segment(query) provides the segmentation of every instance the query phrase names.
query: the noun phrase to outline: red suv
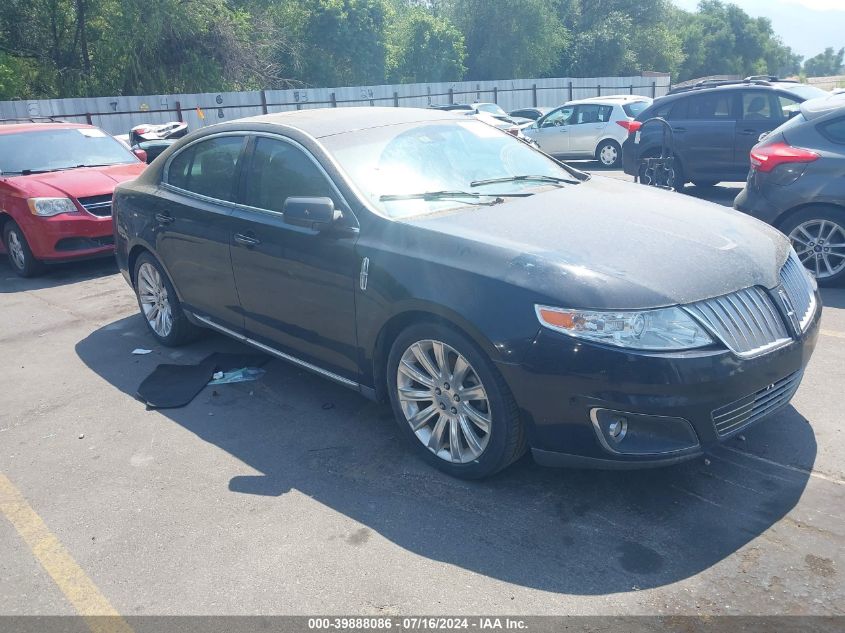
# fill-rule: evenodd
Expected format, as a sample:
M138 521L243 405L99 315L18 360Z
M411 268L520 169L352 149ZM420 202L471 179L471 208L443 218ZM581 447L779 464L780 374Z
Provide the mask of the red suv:
M0 124L0 232L3 238L0 252L6 252L15 272L24 277L32 276L43 270L43 263L65 261L111 254L114 248L111 211L112 192L117 184L137 177L147 165L116 139L94 126L60 122Z

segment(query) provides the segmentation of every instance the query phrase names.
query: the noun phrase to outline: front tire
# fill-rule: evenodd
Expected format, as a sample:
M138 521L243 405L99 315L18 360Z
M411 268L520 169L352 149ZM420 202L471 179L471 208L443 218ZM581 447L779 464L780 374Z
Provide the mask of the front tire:
M136 261L134 271L135 289L141 314L150 332L160 344L171 347L182 345L197 338L201 330L187 319L174 288L157 260L148 253L143 253Z
M622 150L620 145L615 141L608 139L599 144L596 150L596 158L603 167L608 168L616 168L621 164L622 158Z
M800 260L822 286L832 286L841 285L845 279L845 212L832 207L820 207L805 209L793 215L777 227L788 236Z
M3 235L4 243L8 256L10 264L16 274L22 277L27 278L41 274L44 269L43 263L35 258L23 232L16 222L9 220L4 227Z
M392 345L387 364L387 380L391 403L397 422L420 456L435 467L455 477L477 479L491 475L509 465L524 453L526 445L523 427L516 404L506 383L487 356L469 339L451 327L432 323L418 323L409 327L398 336Z

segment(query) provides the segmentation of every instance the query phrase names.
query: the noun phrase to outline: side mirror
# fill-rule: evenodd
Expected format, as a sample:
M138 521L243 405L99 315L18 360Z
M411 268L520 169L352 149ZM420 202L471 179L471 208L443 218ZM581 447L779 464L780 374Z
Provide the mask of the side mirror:
M769 134L769 132L762 132L758 137L757 141L760 142L764 140Z
M325 229L341 216L340 211L335 209L332 199L325 197L289 197L284 201L283 212L285 222L294 225L319 230Z
M142 149L134 149L133 154L142 161L146 163L148 159L148 155L146 151Z

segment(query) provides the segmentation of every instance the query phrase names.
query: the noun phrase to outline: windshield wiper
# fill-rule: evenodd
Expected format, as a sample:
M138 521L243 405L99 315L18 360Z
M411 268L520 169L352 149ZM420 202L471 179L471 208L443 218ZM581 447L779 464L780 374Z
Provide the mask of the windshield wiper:
M569 184L580 184L580 181L575 180L544 175L521 175L473 181L469 185L472 187L501 183L525 181L529 181L546 182L558 184L566 183Z
M39 174L50 173L54 171L59 171L56 169L24 169L17 173L21 175L26 175ZM11 171L6 173L12 173Z
M89 167L102 167L123 164L121 163L107 163L103 164L79 164L70 166L47 169L24 169L19 172L5 172L8 173L18 173L21 175L28 175L49 173Z
M475 199L483 197L501 198L506 197L527 197L535 194L532 193L493 193L485 194L474 192L468 192L457 190L452 191L448 190L443 190L439 191L435 191L407 194L387 194L379 197L379 201L419 200L434 201L455 198L471 198Z

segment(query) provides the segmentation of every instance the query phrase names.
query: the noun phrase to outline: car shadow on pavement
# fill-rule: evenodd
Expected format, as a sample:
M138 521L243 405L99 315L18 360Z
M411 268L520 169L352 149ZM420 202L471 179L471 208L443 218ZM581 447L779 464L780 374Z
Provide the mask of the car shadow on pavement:
M85 281L99 277L114 274L118 272L117 264L113 256L82 261L48 265L42 275L29 278L21 278L14 272L5 254L0 254L0 294L37 290Z
M822 302L824 307L839 308L845 308L845 288L839 287L826 287L821 289Z
M810 424L791 406L705 459L658 470L622 471L555 470L538 467L527 456L497 476L481 482L467 482L447 477L418 460L404 440L388 406L373 403L352 391L275 359L264 366L267 372L260 381L207 388L186 408L146 412L145 424L161 423L163 416L209 443L194 450L223 450L244 463L244 475L220 477L221 494L262 495L269 500L295 489L415 554L508 582L549 591L587 596L632 591L679 582L721 562L777 523L796 505L804 490L816 457L816 439ZM102 327L76 345L76 353L88 368L131 399L143 378L169 354L132 357L127 353L134 346L156 347L135 315ZM195 362L213 351L245 351L240 344L212 333L206 338L180 350L179 362Z

